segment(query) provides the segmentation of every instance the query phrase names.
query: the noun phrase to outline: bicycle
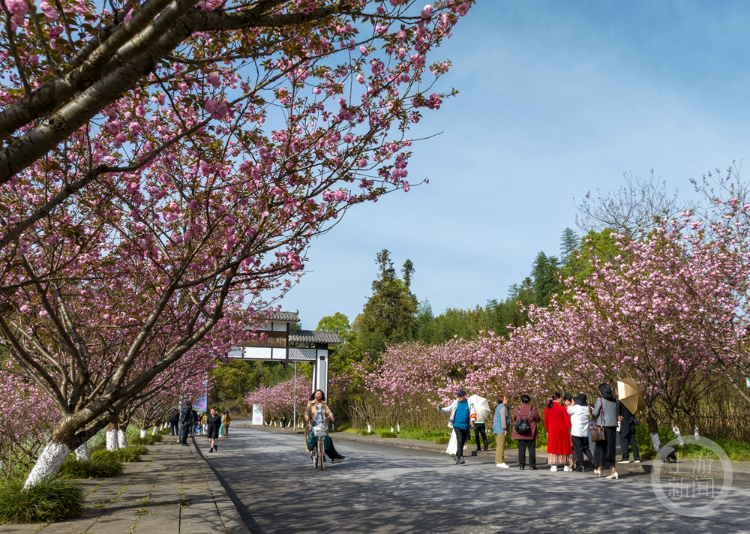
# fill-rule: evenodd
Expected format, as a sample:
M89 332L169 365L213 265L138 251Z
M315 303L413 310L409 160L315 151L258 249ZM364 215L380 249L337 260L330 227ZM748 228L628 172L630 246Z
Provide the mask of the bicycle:
M317 440L317 442L310 452L313 466L316 470L319 466L321 470L324 470L325 456L325 439L328 435L328 428L325 421L331 417L329 416L321 423L317 425L311 426L311 431Z

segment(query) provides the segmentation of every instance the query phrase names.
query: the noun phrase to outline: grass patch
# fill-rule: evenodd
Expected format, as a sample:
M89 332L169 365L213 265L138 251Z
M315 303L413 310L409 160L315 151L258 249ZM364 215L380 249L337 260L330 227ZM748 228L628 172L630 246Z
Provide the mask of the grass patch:
M142 446L149 445L153 445L162 441L164 437L160 434L155 435L149 435L143 439L139 436L134 437L129 439L129 444L132 445Z
M361 430L357 433L360 435L366 436L371 435L376 435L376 433L374 432L369 432L366 430Z
M435 444L448 444L450 440L450 437L448 436L441 436L437 438L434 441Z
M63 461L59 473L59 477L67 479L106 478L120 476L123 472L122 460L115 456L110 454L93 454L89 460L77 461L74 456L70 456Z
M394 438L398 437L398 434L388 431L384 431L379 434L381 438Z
M103 457L109 457L114 458L122 462L140 462L142 455L147 453L148 449L143 446L131 446L113 451L109 451L105 449L101 449L94 451L91 455L92 459Z
M80 516L83 511L83 490L77 483L59 478L51 478L43 481L25 491L23 489L24 479L19 477L8 481L0 485L0 524L9 523L32 523L55 522Z

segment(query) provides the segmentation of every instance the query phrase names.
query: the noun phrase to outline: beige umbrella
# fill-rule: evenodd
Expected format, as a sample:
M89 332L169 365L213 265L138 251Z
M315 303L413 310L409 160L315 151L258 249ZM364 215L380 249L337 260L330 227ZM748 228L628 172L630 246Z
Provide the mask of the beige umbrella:
M618 396L621 403L633 414L645 409L645 400L643 394L643 390L636 382L633 378L626 378L617 382Z

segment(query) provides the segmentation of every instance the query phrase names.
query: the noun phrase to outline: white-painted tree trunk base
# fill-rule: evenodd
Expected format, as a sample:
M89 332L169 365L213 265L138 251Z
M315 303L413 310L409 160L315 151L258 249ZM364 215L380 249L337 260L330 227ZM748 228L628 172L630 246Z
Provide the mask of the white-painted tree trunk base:
M63 444L48 443L27 478L24 485L24 490L34 486L43 480L57 473L63 461L71 452L68 446Z
M143 429L143 427L140 431L140 438L146 438L147 436L147 429Z
M77 460L81 461L90 460L90 455L88 447L87 442L79 446L75 451Z
M400 424L397 424L396 428L398 433L400 433Z
M694 437L697 439L701 438L700 437L699 427L695 426L694 431Z
M118 450L118 435L117 437L118 431L115 429L106 431L106 448L110 451L114 451Z
M158 431L158 430L157 426L154 426L152 430L152 436L153 436L157 435Z
M394 433L394 427L390 427L390 432L393 433Z
M655 452L659 452L659 451L661 447L660 439L658 433L652 433L651 436L652 442L654 449Z
M370 433L372 432L371 424L367 424L367 428L369 434Z
M680 446L684 446L684 442L682 439L681 433L679 427L673 425L672 429L677 439Z
M127 435L125 430L120 429L118 432L118 447L120 448L124 448L128 446L127 439Z

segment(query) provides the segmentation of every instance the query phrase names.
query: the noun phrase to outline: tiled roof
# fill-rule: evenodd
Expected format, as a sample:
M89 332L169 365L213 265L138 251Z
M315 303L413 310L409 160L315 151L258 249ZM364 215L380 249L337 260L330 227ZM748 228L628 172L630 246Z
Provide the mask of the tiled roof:
M298 343L306 343L310 344L315 343L326 343L333 344L340 343L341 341L336 332L324 331L296 330L291 330L289 333L289 341L291 344Z
M272 316L272 320L277 321L289 322L296 323L300 321L299 317L297 312L291 312L281 311L276 313Z

